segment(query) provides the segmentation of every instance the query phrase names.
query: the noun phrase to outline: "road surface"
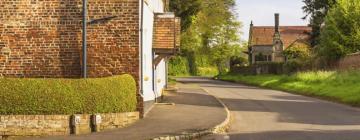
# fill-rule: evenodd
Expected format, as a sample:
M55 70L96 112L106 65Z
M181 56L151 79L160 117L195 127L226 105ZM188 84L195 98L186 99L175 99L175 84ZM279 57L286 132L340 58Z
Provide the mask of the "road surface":
M202 139L204 140L291 140L360 140L360 112L359 108L355 108L339 104L284 92L264 89L226 82L212 80L205 78L180 78L178 81L189 84L198 84L210 94L217 96L227 105L232 115L232 121L228 134L209 136Z

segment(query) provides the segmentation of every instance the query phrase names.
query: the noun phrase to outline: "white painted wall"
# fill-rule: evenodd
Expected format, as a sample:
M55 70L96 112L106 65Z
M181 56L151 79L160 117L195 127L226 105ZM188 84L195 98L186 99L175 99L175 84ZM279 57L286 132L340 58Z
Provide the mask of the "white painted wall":
M157 13L164 13L164 4L162 0L147 0L144 2L143 29L143 40L142 42L143 46L143 50L142 54L143 60L142 64L143 76L142 83L143 81L143 98L145 102L155 100L156 97L160 97L162 94L163 89L165 88L166 82L166 63L164 59L157 65L155 69L153 67L153 59L157 56L153 56L152 46L153 36L153 32L154 14Z
M142 65L144 66L142 67L143 73L143 95L144 101L150 101L155 99L155 97L153 89L153 59L152 48L153 32L154 14L151 8L146 4L144 4L144 13L143 18L144 16L143 23L144 21L143 28L143 50L142 54L143 60Z
M156 66L155 79L155 83L156 81L155 88L156 86L155 90L157 97L160 97L162 94L162 92L166 85L166 61L164 59Z
M151 10L155 13L164 13L164 5L163 0L146 0L146 2Z

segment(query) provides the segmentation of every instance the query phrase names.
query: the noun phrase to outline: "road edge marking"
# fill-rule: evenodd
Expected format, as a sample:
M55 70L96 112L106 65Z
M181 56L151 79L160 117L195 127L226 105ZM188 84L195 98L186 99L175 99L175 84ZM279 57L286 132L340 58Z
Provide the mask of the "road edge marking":
M163 136L150 139L151 140L190 140L213 134L220 134L224 133L228 130L231 120L231 114L228 108L223 101L216 96L211 94L210 93L209 91L200 86L199 88L204 91L205 91L207 95L214 97L222 106L226 113L226 117L224 121L212 128L204 130L191 133L182 134L182 135L167 136Z

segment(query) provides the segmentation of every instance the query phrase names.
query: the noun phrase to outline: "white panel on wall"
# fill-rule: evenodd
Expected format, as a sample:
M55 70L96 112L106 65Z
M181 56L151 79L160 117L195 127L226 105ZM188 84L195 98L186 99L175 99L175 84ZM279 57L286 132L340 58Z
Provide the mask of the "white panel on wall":
M164 13L164 4L163 0L147 0L147 3L151 10L155 13Z
M155 99L155 97L153 89L153 59L152 48L153 30L154 14L150 7L145 4L144 7L144 16L143 33L143 50L142 54L143 58L143 68L142 66L143 72L143 83L144 101L150 101Z
M155 79L156 85L156 93L157 97L160 97L162 94L163 89L165 88L166 82L166 61L163 59L156 67L156 75Z

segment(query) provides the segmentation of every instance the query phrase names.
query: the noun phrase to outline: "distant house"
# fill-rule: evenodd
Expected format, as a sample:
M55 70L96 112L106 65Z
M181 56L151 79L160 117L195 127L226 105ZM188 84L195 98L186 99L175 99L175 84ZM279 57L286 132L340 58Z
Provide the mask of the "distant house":
M309 42L311 30L311 27L305 26L279 26L279 14L275 14L275 26L254 26L252 22L250 26L249 37L249 60L252 65L259 62L284 62L286 58L284 56L282 52L294 44L303 43L307 44Z
M169 11L169 0L90 0L88 4L87 52L87 68L88 77L94 78L125 74L130 74L137 80L138 94L138 110L144 114L162 94L167 82L167 69L166 64L169 57L175 54L180 45L180 19ZM82 43L82 0L53 0L49 1L17 0L1 0L0 5L1 9L0 16L0 76L7 77L46 78L80 78L84 73L82 69L83 64Z

